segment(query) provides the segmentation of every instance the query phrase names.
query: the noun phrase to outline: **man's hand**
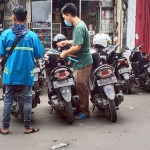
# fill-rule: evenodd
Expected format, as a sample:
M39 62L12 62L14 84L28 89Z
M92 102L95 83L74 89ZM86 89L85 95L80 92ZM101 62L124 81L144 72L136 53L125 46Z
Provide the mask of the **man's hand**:
M57 45L59 48L66 46L66 41L60 41L62 42L58 42Z
M64 51L60 54L60 58L66 58L67 54L68 56L67 51Z

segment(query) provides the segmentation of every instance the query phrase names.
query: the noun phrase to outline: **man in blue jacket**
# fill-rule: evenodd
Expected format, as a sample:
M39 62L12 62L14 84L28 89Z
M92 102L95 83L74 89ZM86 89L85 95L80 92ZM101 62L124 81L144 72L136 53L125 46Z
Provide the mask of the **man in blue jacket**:
M3 74L3 82L6 86L5 92L4 103L3 115L2 126L0 129L0 133L3 134L8 134L9 132L9 128L12 103L13 103L13 98L15 94L15 89L17 85L21 86L22 90L22 97L24 105L23 109L24 115L24 133L26 134L36 132L40 130L37 128L33 128L31 125L31 121L32 99L32 93L31 95L32 88L34 81L34 58L40 58L44 52L44 49L37 35L33 32L28 30L26 26L25 25L27 13L27 11L24 7L20 6L16 6L13 10L12 17L13 24L12 28L6 30L1 34L0 39L0 56L3 56L2 57L6 56L8 52L16 40L18 36L22 36L22 38L14 49L11 55L7 59Z

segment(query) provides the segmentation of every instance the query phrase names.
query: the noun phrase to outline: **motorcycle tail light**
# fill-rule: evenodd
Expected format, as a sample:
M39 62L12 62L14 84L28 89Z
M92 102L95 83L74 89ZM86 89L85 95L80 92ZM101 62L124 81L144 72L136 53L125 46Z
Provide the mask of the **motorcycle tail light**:
M22 89L22 88L18 86L17 88L16 86L16 91L21 91Z
M113 72L110 70L101 70L103 71L99 72L99 76L103 77L107 77Z
M121 65L123 65L127 63L127 61L125 60L121 60L123 61L118 62L118 66Z
M54 76L54 77L60 79L64 79L66 78L71 74L67 71L59 71L61 72L57 72Z

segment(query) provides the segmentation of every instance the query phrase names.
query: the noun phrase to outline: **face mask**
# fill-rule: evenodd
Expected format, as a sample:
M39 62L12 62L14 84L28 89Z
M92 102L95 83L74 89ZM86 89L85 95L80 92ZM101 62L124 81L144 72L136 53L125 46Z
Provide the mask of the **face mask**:
M73 25L69 22L65 20L64 19L64 24L65 22L66 26L71 26Z

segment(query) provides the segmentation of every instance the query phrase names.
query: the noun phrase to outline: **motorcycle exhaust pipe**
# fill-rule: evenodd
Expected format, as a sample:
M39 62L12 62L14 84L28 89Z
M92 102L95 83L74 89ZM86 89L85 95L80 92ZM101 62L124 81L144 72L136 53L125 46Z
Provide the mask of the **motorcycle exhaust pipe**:
M59 112L60 108L60 103L59 103L57 95L55 95L51 96L51 98L52 106L56 112Z
M117 100L122 101L124 100L124 95L121 93L120 93L116 94L116 96Z
M135 77L134 75L130 75L130 82L132 83L134 81Z
M79 96L77 95L73 95L75 96L72 96L71 100L73 105L77 106L79 103Z

